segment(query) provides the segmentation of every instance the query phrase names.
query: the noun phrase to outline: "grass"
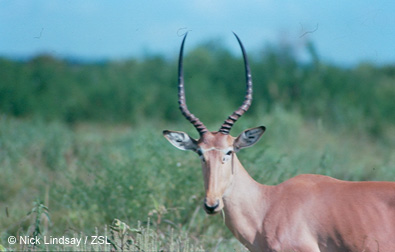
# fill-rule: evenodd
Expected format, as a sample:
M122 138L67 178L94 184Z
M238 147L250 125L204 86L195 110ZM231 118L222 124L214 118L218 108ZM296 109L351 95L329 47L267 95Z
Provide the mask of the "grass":
M186 122L181 125L165 126L147 122L145 127L136 128L126 125L80 124L70 127L58 122L45 123L35 119L17 119L2 115L0 119L0 164L2 172L0 178L0 250L95 250L108 250L112 249L138 251L160 250L189 251L244 251L244 247L234 239L224 224L221 216L208 217L201 208L204 195L203 182L199 160L193 153L179 151L173 147L162 137L161 132L165 128L187 131L193 136L197 135ZM297 113L276 109L271 114L255 119L246 117L240 120L232 131L235 136L245 128L267 125L267 131L256 146L240 152L239 159L254 178L261 183L276 184L298 174L307 173L320 173L347 180L391 180L395 177L394 128L388 127L381 138L373 138L360 129L329 128L323 120L307 121ZM73 237L100 236L107 237L110 244L89 246L65 246L43 247L10 245L7 240L9 236L20 236L33 234L50 237Z

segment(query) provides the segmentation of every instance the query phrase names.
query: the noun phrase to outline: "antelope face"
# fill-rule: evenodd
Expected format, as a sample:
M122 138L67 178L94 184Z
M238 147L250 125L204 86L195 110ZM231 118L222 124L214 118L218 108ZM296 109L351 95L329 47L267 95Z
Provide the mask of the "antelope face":
M215 214L223 208L223 202L222 197L230 184L233 176L232 162L232 158L234 154L234 149L233 145L234 139L229 135L225 135L216 132L214 133L204 134L200 139L197 151L196 151L201 160L205 189L204 209L209 214Z
M242 148L250 146L257 142L266 129L263 126L246 130L241 133L239 137L235 138L229 135L229 132L236 121L249 109L252 99L252 77L245 50L239 38L235 35L241 48L245 64L246 80L246 91L245 98L241 106L228 117L222 125L218 132L210 132L203 123L188 110L185 99L183 68L183 51L185 40L187 35L184 36L181 46L179 58L178 87L179 107L182 113L195 127L200 135L200 139L196 140L192 138L186 133L177 131L163 131L164 136L176 147L182 150L191 150L197 153L201 159L206 193L204 203L204 207L207 213L212 214L216 213L222 210L223 206L223 197L232 180L235 173L232 161L236 158L235 153Z
M265 131L265 127L261 126L256 128L245 130L239 137L235 138L229 135L218 132L205 132L198 141L194 139L184 132L172 131L164 131L163 133L167 140L176 147L182 150L191 150L197 153L201 160L205 189L204 209L209 214L215 214L222 210L223 206L223 197L226 191L232 183L232 179L235 173L233 162L237 151L243 148L248 147L257 142Z

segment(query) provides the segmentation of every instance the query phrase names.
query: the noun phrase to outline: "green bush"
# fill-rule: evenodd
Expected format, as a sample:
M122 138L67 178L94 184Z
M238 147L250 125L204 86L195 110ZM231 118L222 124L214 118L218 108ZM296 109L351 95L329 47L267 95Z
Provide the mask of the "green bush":
M130 123L136 126L147 119L152 120L176 122L183 120L179 115L177 100L177 57L170 59L159 56L149 56L145 58L94 63L86 63L57 59L49 55L41 55L26 61L16 61L0 58L0 112L19 117L38 116L46 120L59 120L71 123L88 121L95 122L105 122ZM335 127L353 127L367 131L376 136L380 136L387 124L394 124L395 120L392 114L395 109L393 98L395 94L395 66L377 66L365 63L352 67L345 68L321 62L313 44L307 44L305 49L311 58L310 62L299 62L291 45L268 46L263 51L250 56L250 64L252 69L254 84L254 105L249 113L255 116L279 106L289 111L294 110L298 111L307 118L320 118ZM187 101L190 108L199 118L208 123L216 122L219 118L224 118L241 104L245 90L244 66L240 55L235 56L222 46L209 43L194 49L185 55L184 63Z

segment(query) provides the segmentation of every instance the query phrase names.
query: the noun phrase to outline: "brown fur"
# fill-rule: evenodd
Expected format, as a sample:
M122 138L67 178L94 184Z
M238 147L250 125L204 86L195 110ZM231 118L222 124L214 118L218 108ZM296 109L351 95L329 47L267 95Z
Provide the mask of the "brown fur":
M352 182L338 180L327 176L308 174L297 176L275 186L262 185L252 179L239 161L235 153L231 155L231 160L224 160L227 151L232 148L237 140L231 136L215 132L207 132L196 142L193 148L198 149L202 152L202 166L205 184L206 198L204 203L208 206L216 206L212 214L217 213L224 209L226 224L238 240L242 243L251 251L287 251L316 252L320 251L391 252L395 251L395 182ZM214 205L219 202L218 206Z

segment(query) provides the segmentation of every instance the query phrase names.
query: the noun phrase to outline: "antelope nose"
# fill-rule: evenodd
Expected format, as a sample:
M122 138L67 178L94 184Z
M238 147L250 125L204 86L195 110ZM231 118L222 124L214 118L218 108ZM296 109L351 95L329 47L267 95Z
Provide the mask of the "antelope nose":
M219 205L219 200L217 199L215 203L212 205L210 205L207 201L207 199L205 199L204 203L204 207L207 213L209 214L213 214L215 210Z

